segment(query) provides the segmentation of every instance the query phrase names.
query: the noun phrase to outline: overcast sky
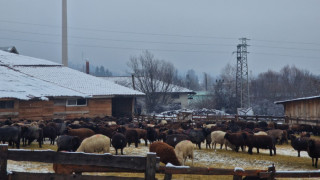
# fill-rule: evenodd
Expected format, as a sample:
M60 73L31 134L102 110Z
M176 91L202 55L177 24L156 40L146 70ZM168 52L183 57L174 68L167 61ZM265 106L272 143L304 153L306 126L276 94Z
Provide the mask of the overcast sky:
M279 71L285 65L294 65L300 68L308 70L317 75L320 75L320 0L270 0L266 1L248 0L223 0L219 1L211 0L74 0L68 0L68 19L69 63L78 64L84 64L86 58L94 65L103 65L114 73L123 74L128 68L126 64L131 56L137 56L147 49L157 58L172 62L181 73L185 73L188 69L193 69L198 73L206 72L212 75L218 75L226 64L236 64L236 59L236 46L240 43L239 38L244 37L251 39L248 43L249 47L248 63L249 69L254 75L269 70ZM15 46L21 54L50 60L61 63L61 0L1 0L0 13L0 46Z

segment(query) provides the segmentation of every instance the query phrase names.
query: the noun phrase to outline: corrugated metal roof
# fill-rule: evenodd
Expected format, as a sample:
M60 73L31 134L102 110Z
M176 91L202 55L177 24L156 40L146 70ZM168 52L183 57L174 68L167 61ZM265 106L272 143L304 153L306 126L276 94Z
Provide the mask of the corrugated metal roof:
M25 100L33 99L34 98L39 98L45 100L49 97L68 96L73 96L84 97L88 95L78 92L50 83L41 80L19 72L10 68L4 66L0 66L0 98L15 98Z
M311 97L307 97L292 99L280 101L276 101L273 103L278 104L282 104L288 102L296 101L307 100L313 99L320 98L320 96L309 96Z
M144 95L144 93L139 92L123 86L121 86L110 81L107 81L97 77L90 75L65 67L61 66L57 67L46 67L26 66L28 67L22 66L18 66L20 67L15 67L15 69L43 80L68 88L87 94L94 96L107 95Z
M106 80L112 81L118 84L131 88L133 88L132 85L132 77L126 76L122 76L124 77L99 77ZM169 92L180 93L195 93L194 91L183 87L171 84L169 88L168 87ZM156 87L156 92L161 92L161 87ZM159 80L157 84L160 86L161 86L164 84L160 81ZM138 80L139 79L135 78L135 84L138 84Z
M0 50L0 65L15 66L61 66L61 64L60 64L46 60L32 57L26 56L21 55L7 52Z
M30 97L57 96L122 96L143 95L145 94L123 86L118 85L110 81L108 81L65 67L60 64L41 59L9 53L0 50L0 60L1 74L4 74L0 78L1 86L0 91L5 92L6 95L1 95L0 97L15 97L21 99L29 99L29 94L35 94L30 96ZM39 92L35 90L39 87ZM7 88L3 88L3 86L7 86ZM23 83L25 82L31 82L29 83Z

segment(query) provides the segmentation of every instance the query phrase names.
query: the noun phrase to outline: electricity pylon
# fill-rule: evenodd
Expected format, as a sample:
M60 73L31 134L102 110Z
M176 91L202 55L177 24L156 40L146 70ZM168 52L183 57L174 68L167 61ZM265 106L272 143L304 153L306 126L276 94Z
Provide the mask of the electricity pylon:
M247 57L248 51L247 53L247 49L247 40L250 40L246 38L240 38L241 44L237 44L237 61L236 80L236 94L237 104L237 108L248 108L250 107L249 90L248 68Z

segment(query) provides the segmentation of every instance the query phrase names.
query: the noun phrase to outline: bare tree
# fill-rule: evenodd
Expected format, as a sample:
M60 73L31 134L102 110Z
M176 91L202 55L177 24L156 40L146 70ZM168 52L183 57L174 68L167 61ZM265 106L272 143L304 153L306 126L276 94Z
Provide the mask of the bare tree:
M320 83L319 77L315 76L308 71L299 69L294 66L289 66L287 65L280 70L280 72L275 72L270 70L264 73L260 73L256 78L252 80L250 89L252 100L253 109L256 114L265 115L283 115L283 105L275 105L273 101L286 100L286 99L299 98L309 96L319 95Z
M188 70L186 75L185 82L185 86L189 89L196 90L200 90L200 86L199 82L198 77L193 69L189 69L191 70Z
M217 79L214 85L214 92L215 108L220 110L224 109L227 113L235 113L236 107L236 100L235 79L236 67L229 64L227 64L223 69L220 75Z
M207 93L206 98L201 99L197 101L193 102L191 106L194 108L207 108L214 109L223 110L228 113L235 113L236 108L235 93L235 77L236 67L229 64L227 64L222 70L220 75L215 80L211 77L209 75L205 74L205 81L204 83L206 87L207 85ZM213 87L212 89L212 85L213 83Z
M168 104L170 99L167 92L172 92L173 88L176 88L176 86L173 86L173 82L177 77L177 71L173 64L169 62L162 60L156 59L153 54L146 50L138 57L131 57L128 65L137 80L136 81L136 88L146 94L146 106L148 113L158 110L161 105Z

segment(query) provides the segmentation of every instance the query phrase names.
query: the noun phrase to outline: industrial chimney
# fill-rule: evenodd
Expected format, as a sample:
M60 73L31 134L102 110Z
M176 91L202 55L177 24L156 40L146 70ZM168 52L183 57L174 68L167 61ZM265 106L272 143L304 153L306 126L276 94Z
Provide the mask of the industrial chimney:
M67 28L67 0L62 0L62 64L67 67L68 67L68 45Z
M89 67L89 61L86 61L86 74L90 74Z

